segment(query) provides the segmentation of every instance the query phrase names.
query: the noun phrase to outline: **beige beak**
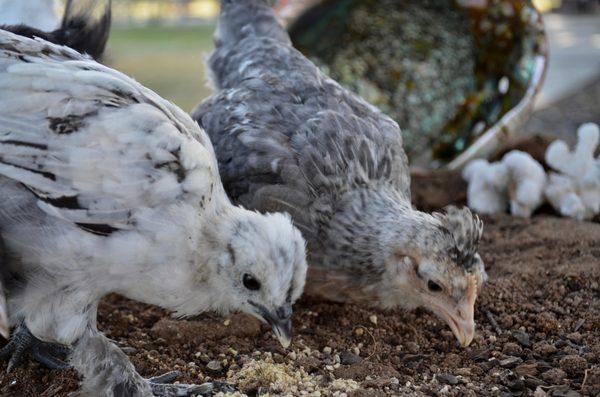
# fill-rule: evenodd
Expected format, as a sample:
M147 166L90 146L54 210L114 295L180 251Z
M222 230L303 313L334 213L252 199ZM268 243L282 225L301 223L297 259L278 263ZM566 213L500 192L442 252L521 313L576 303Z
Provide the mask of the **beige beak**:
M466 300L460 303L457 306L453 314L447 321L455 336L458 340L462 347L467 347L473 340L475 332L475 326L473 312L475 306Z
M437 301L431 303L435 313L446 321L450 328L462 347L467 347L472 341L475 334L474 307L477 295L477 284L474 276L469 282L465 297L459 303L455 305Z

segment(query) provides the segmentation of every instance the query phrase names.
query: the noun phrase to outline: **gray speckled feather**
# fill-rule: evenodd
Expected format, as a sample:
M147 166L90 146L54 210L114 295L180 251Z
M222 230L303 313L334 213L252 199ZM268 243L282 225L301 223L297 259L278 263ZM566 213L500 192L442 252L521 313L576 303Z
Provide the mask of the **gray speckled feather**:
M315 66L291 46L287 34L276 22L270 10L259 1L246 1L223 3L224 9L216 38L217 49L210 59L210 67L214 74L214 83L222 91L195 109L194 116L209 133L220 158L220 172L230 195L245 205L262 210L283 210L293 213L298 224L312 227L321 215L304 210L309 207L329 212L328 208L320 208L316 201L324 195L333 200L347 190L378 180L384 180L397 188L407 202L410 198L408 167L402 148L402 138L397 124L374 108L321 74ZM253 13L248 8L260 10Z
M336 300L380 298L381 305L390 306L389 299L381 297L383 275L390 271L389 258L398 255L422 256L415 251L449 254L457 247L452 229L444 216L435 217L415 211L410 204L410 175L399 126L377 109L321 73L314 64L293 48L286 32L278 23L272 11L263 0L221 1L222 9L215 40L216 48L209 61L214 86L219 91L194 109L193 116L211 137L218 159L221 176L230 198L246 207L263 211L288 211L307 240L311 267L307 290ZM461 213L472 230L478 230L477 222L469 222L470 213ZM480 237L480 233L470 233L476 240Z

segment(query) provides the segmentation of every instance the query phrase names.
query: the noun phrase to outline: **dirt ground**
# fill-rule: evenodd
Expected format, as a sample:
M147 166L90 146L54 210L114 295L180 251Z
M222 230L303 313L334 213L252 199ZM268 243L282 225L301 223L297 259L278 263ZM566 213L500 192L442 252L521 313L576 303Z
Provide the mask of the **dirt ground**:
M200 319L181 321L171 319L165 311L115 296L107 297L99 308L99 325L104 332L123 346L142 375L151 376L175 369L182 372L181 382L200 383L213 379L228 381L248 395L264 394L362 396L396 395L501 396L559 396L600 395L600 222L579 222L554 216L545 209L530 220L503 216L485 217L486 228L480 252L486 263L490 279L478 300L476 309L477 335L470 348L460 348L446 325L425 311L407 312L398 311L384 312L364 307L303 300L295 306L295 338L291 349L283 350L267 328L251 318L238 314L225 319L214 315L203 315ZM33 362L28 362L9 374L5 374L6 363L0 365L0 392L2 396L65 396L78 387L75 371L50 371ZM420 207L429 209L464 200L464 183L452 172L414 177L414 197Z

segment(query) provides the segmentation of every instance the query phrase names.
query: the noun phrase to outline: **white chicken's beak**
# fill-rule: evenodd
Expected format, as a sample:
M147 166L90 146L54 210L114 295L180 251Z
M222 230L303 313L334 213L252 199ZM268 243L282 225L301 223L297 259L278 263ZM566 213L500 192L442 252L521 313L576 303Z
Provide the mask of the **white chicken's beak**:
M259 318L270 325L274 333L281 344L285 348L290 347L292 336L292 323L291 318L293 314L291 304L287 303L279 307L275 311L270 311L264 306L251 301L249 303L257 309L257 313Z
M4 338L8 340L10 336L10 332L9 323L8 317L6 309L6 303L3 292L0 285L0 333Z
M477 295L477 285L475 280L469 280L469 285L466 292L466 296L457 304L448 300L432 299L430 303L435 314L444 319L449 326L462 347L467 347L472 341L475 334L474 307Z
M280 322L272 324L272 329L281 344L284 348L288 348L290 346L292 337L292 324L290 319L286 321Z

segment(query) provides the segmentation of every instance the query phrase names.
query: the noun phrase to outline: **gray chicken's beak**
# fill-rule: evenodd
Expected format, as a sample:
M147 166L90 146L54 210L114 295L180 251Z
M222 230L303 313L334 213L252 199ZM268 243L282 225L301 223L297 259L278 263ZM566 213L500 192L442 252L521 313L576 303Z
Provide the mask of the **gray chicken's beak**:
M445 319L462 347L467 347L473 340L475 332L475 324L473 316L473 305L465 301L463 301L455 308L454 313L449 313Z
M274 333L284 348L290 347L292 336L292 325L291 318L293 313L291 305L287 303L273 311L268 310L262 305L251 302L251 304L257 308L260 316L271 326Z
M458 304L446 301L432 299L430 303L435 314L444 319L463 348L469 346L473 339L475 334L474 309L475 301L477 296L476 283L470 280L465 296Z

